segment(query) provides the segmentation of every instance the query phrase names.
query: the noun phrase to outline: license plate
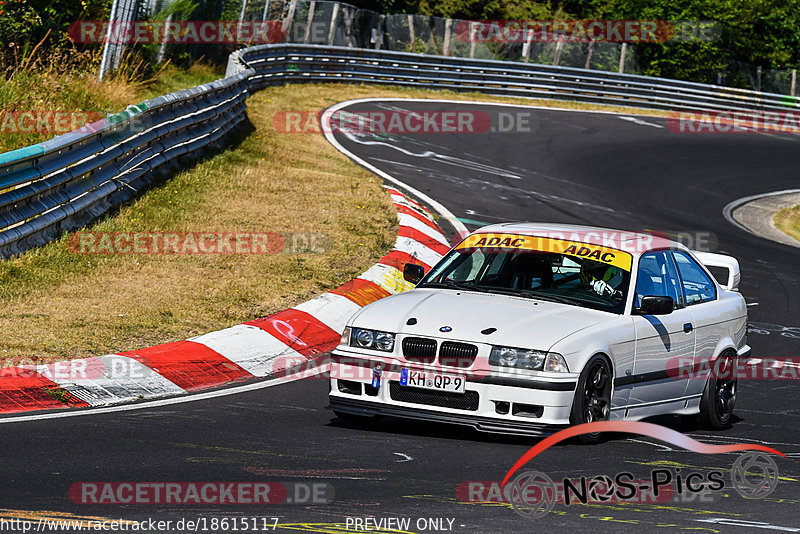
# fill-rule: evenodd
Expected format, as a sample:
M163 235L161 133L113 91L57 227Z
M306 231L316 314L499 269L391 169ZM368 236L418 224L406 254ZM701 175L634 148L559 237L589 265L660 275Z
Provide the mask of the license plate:
M403 386L407 386L442 391L461 393L465 393L465 381L464 377L421 371L406 369L401 369L400 384Z

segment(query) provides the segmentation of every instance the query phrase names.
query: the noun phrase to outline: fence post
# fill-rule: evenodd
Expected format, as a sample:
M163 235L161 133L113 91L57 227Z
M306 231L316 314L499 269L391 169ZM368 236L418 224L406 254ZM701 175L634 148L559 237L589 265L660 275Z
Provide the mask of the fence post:
M107 72L108 68L111 40L112 33L118 14L118 0L113 0L113 1L110 13L108 29L106 35L102 55L98 80L102 81L106 72Z
M375 35L374 50L380 50L382 46L383 36L383 29L385 21L385 15L379 15L377 28L375 30Z
M135 22L138 11L138 0L127 0L122 4L123 16L122 20L126 25ZM125 44L121 44L117 49L117 51L113 59L113 66L115 70L119 67L122 55L125 49Z
M618 69L618 73L622 73L624 72L624 68L627 50L627 43L623 42L621 48L619 65Z
M247 6L247 0L243 0L237 27L236 34L236 41L241 43L242 37L242 27L244 19Z
M450 45L452 26L452 19L447 18L445 22L445 31L443 47L443 56L450 56Z
M563 45L563 41L559 39L556 44L556 48L554 56L553 64L554 66L558 66Z
M469 32L470 46L469 57L474 59L475 51L475 22L470 21L469 26Z
M791 74L791 78L790 95L792 96L796 96L796 87L797 73L797 69L792 69Z
M166 51L167 41L167 32L163 30L162 35L162 39L159 47L159 51L157 57L157 64L162 64L164 60ZM165 22L167 26L172 20L173 14L170 14Z
M284 34L287 35L290 30L294 17L296 9L296 1L292 0L289 5L288 12L283 22L283 26Z
M758 64L756 72L756 86L755 90L760 92L761 90L762 70L762 66Z
M339 2L335 2L333 7L333 11L330 23L329 31L328 36L328 44L329 46L333 45L334 40L335 36L336 24L341 4Z
M352 34L352 30L351 26L352 22L352 15L350 9L343 9L343 17L345 36L345 45L349 48L355 48L354 40Z
M407 18L409 26L410 40L411 44L410 49L411 53L415 52L415 43L414 20L414 16L410 14L406 16Z
M239 23L240 27L243 22L247 5L247 0L243 0L239 18ZM237 37L238 39L238 34Z
M312 0L309 5L309 9L305 31L304 39L303 43L308 44L310 37L313 20L315 12L316 2L315 0Z
M588 52L587 53L587 57L584 68L586 69L590 69L591 67L591 62L593 55L593 51L595 43L595 41L591 40L589 44Z
M530 55L530 49L533 37L533 30L528 30L526 33L526 37L523 44L522 53L522 58L524 62L528 62Z

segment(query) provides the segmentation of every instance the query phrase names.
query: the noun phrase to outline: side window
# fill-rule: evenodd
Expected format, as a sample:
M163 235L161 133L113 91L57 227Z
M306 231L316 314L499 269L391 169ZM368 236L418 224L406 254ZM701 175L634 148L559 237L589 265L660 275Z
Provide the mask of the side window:
M674 264L668 252L654 252L643 255L640 259L634 306L640 308L642 296L669 296L673 298L676 308L684 307L683 296Z
M700 303L713 300L717 297L715 285L711 279L705 272L690 256L683 252L675 251L674 257L683 282L683 286L688 305Z

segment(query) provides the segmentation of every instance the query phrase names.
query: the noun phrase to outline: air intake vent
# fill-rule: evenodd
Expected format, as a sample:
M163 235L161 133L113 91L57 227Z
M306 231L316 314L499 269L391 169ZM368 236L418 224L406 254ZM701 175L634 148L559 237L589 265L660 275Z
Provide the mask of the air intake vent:
M402 402L471 411L478 411L479 403L479 394L475 391L467 391L463 394L429 390L418 388L401 386L398 382L391 381L389 385L390 397L394 400Z
M477 346L470 344L446 341L441 344L439 356L439 360L442 365L447 366L461 368L469 368L473 364L478 352Z
M433 363L435 359L437 345L435 340L426 338L414 337L406 337L402 343L403 355L407 360L422 363Z

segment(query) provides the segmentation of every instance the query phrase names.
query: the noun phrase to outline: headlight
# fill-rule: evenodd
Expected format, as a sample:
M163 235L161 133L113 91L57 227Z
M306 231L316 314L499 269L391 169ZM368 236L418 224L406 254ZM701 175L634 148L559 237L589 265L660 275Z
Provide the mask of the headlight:
M352 338L356 346L367 348L371 348L373 344L374 340L374 332L370 330L356 329L353 333Z
M364 329L352 328L347 327L343 333L341 342L346 345L388 352L393 351L394 347L395 335L387 332ZM344 338L347 333L347 339Z
M389 333L383 332L375 332L374 343L376 349L389 352L393 350L394 344L394 335Z
M568 372L568 368L564 359L560 354L534 350L495 346L492 348L489 359L490 365L520 368L539 371L560 372Z

